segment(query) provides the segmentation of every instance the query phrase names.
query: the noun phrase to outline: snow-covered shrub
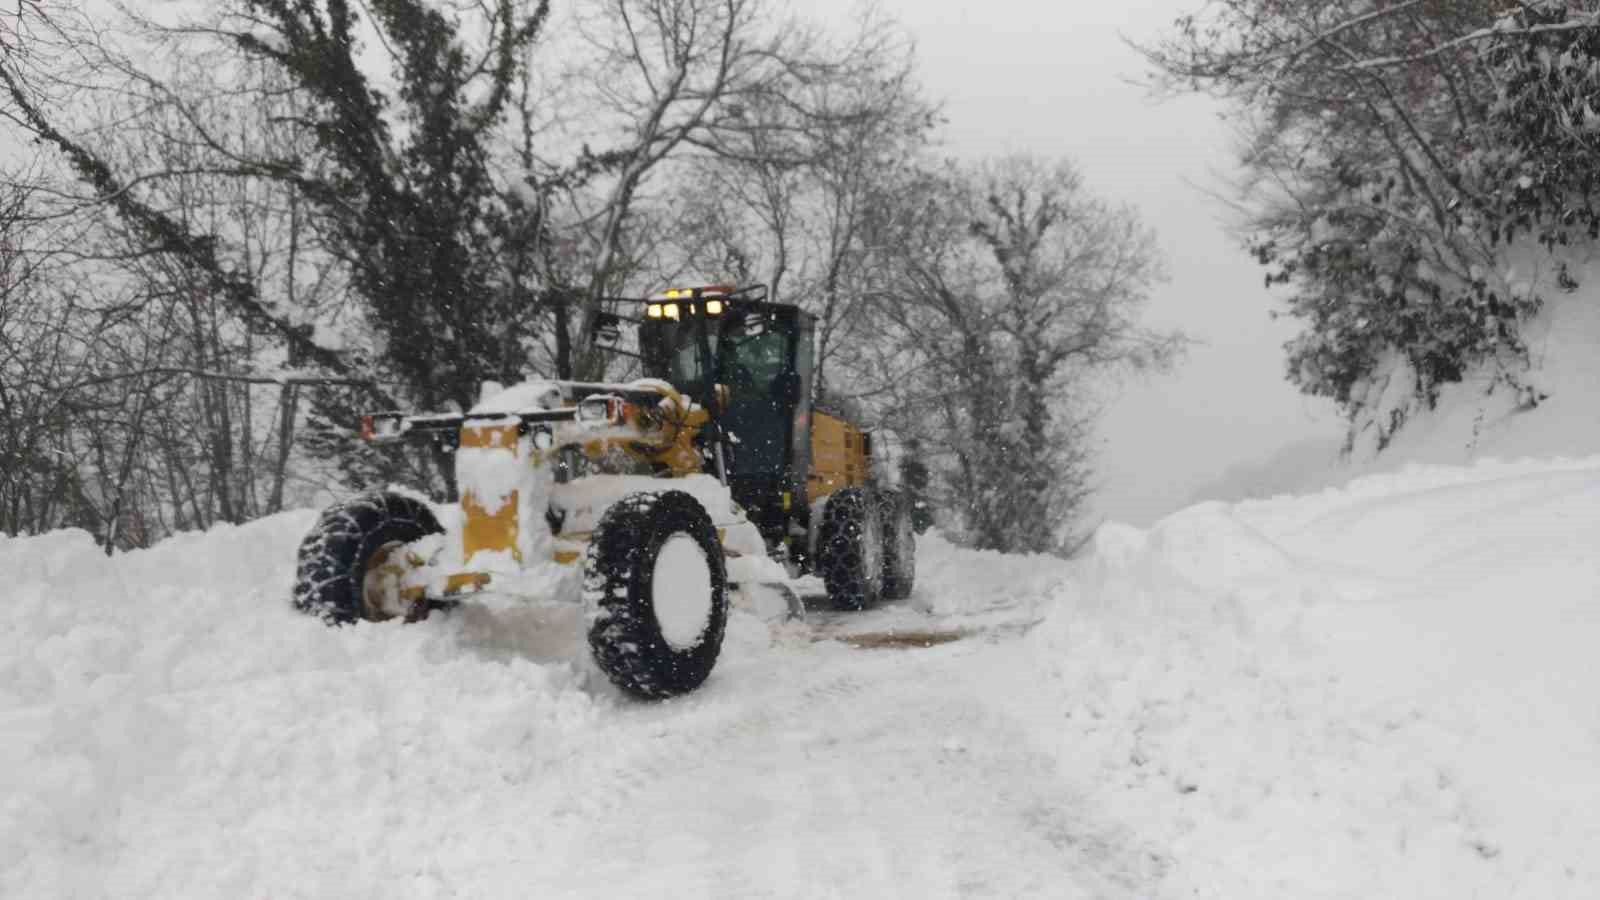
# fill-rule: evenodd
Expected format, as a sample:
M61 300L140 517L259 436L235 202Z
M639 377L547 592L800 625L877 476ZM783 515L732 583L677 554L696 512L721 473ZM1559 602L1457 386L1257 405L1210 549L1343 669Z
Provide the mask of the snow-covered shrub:
M1599 178L1600 13L1571 2L1398 4L1369 0L1220 0L1200 15L1180 20L1172 39L1149 53L1180 89L1205 89L1229 100L1248 132L1244 196L1253 255L1268 269L1267 284L1287 286L1287 313L1305 322L1305 331L1288 344L1288 378L1304 391L1340 402L1351 422L1351 435L1374 434L1379 450L1416 410L1433 406L1443 385L1486 374L1490 391L1506 385L1534 404L1540 392L1520 379L1528 357L1521 331L1542 306L1541 286L1508 276L1508 259L1535 239L1549 251L1600 237L1600 218L1593 201ZM1576 287L1570 271L1550 260L1560 289Z
M1471 174L1485 187L1480 204L1491 235L1503 241L1530 234L1549 248L1600 238L1600 209L1595 208L1600 186L1600 36L1593 12L1583 12L1564 2L1527 3L1501 20L1504 35L1489 42L1485 55L1501 86L1489 115L1484 151L1476 156Z

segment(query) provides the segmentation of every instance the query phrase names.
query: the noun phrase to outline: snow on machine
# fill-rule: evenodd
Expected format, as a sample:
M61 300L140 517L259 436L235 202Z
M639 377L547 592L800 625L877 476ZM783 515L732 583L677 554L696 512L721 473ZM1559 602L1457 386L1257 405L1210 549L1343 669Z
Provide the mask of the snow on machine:
M642 317L604 316L598 329L618 340L623 321L636 326L643 379L621 384L539 380L487 391L479 404L464 414L381 413L362 417L362 435L367 441L434 440L453 450L460 502L443 516L418 497L395 491L366 493L327 509L301 544L293 603L333 624L400 618L412 622L478 594L585 603L590 650L597 665L624 691L642 698L666 698L694 690L709 676L719 653L732 592L754 605L777 603L794 615L803 613L796 580L817 573L835 607L857 610L912 591L914 545L909 511L896 493L872 484L871 436L843 415L818 410L813 401L813 316L795 306L767 303L763 286L738 290L718 286L669 291L640 302Z

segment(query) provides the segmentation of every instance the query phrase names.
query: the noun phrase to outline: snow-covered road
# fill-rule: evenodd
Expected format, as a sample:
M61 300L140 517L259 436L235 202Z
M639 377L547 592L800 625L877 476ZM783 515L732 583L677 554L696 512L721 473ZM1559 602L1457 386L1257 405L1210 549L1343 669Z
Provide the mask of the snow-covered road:
M994 694L1027 692L1030 670L1014 649L1067 574L1065 563L1046 559L1011 561L1022 596L936 538L928 573L952 570L908 602L857 615L817 612L806 625L773 626L737 613L715 677L698 693L661 705L625 700L587 662L574 610L474 606L424 623L329 630L284 608L280 582L308 515L297 514L180 539L109 561L73 532L0 544L0 563L21 574L19 595L10 599L0 682L7 742L0 755L8 787L0 831L5 896L719 896L1137 896L1132 886L1150 883L1150 861L1078 817L1051 753Z
M1027 687L1008 642L981 634L927 649L853 649L840 644L786 645L729 667L708 691L670 708L629 709L593 736L592 759L604 761L541 810L566 811L552 869L531 879L558 892L586 884L622 896L656 896L666 884L685 895L737 897L1135 896L1139 861L1088 823L1077 821L1072 793L1055 774L1053 755L1033 741L1028 725L992 702L993 690Z
M173 539L151 550L105 559L80 532L0 541L0 896L9 897L832 897L1600 897L1600 669L1600 460L1410 470L1306 497L1190 508L1145 531L1109 525L1076 562L962 551L931 535L921 542L918 592L905 604L773 630L750 615L735 615L719 667L700 692L659 706L624 700L586 663L571 610L473 606L421 624L328 629L289 610L282 595L309 512Z

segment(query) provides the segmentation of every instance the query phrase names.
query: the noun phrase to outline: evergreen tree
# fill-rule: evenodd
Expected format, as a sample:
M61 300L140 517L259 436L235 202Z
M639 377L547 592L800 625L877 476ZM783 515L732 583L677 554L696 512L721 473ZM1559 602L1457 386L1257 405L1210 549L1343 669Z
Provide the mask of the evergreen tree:
M880 202L870 245L883 248L872 266L875 324L896 363L889 378L861 371L857 389L894 398L888 414L892 428L917 440L941 476L939 504L960 516L959 533L978 548L1055 553L1090 493L1090 418L1072 402L1080 384L1108 367L1164 362L1176 349L1181 339L1141 327L1137 313L1164 270L1151 232L1131 209L1106 203L1088 191L1080 174L1068 163L1016 155L967 168L917 173Z

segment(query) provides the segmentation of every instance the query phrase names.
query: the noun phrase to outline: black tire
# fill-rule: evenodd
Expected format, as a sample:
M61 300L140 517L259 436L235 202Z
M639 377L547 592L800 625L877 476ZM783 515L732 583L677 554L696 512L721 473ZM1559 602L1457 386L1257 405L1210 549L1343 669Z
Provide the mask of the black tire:
M294 607L322 619L330 625L351 624L363 618L362 591L368 563L379 548L394 542L408 542L443 531L427 504L412 498L389 492L364 493L326 509L299 547L296 580L291 594Z
M716 664L725 631L728 609L726 570L721 546L709 515L693 496L681 490L632 494L609 507L591 537L585 563L584 598L590 614L589 643L596 664L622 691L641 699L658 700L685 694L701 686ZM697 545L708 567L711 594L708 613L697 637L670 643L657 616L654 579L658 557L670 539L682 535Z
M817 567L824 581L829 600L837 609L860 610L876 605L882 595L883 579L882 532L876 503L863 488L844 488L830 496L825 506L817 537Z
M904 600L912 594L915 576L915 534L909 507L905 499L898 491L882 490L879 494L879 515L883 533L883 580L882 595L885 600Z

